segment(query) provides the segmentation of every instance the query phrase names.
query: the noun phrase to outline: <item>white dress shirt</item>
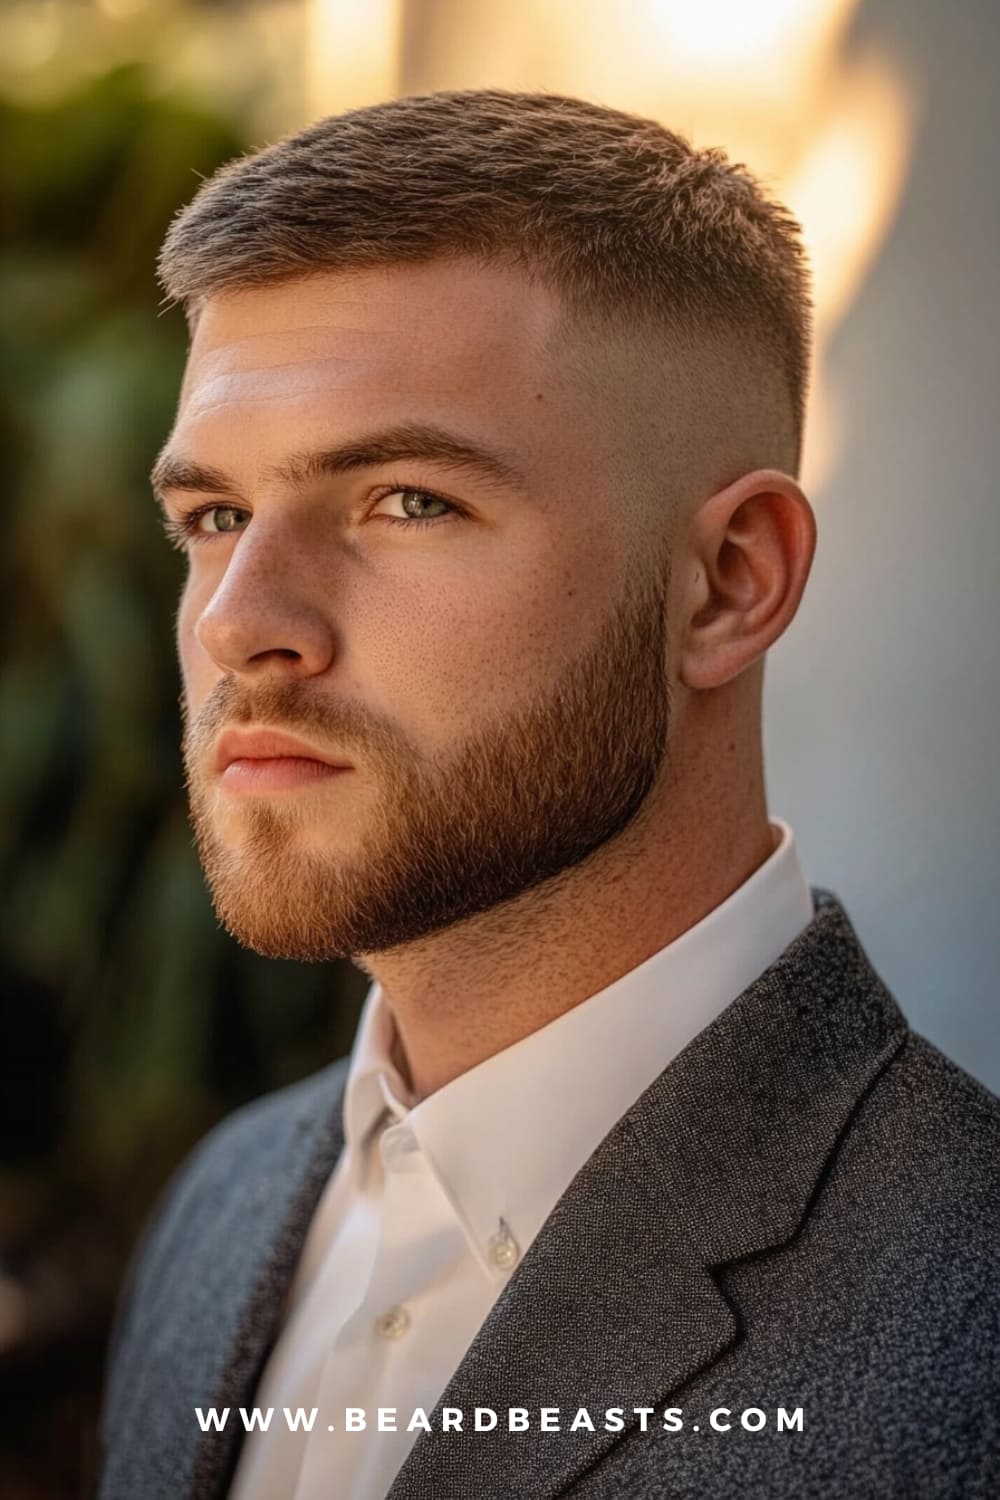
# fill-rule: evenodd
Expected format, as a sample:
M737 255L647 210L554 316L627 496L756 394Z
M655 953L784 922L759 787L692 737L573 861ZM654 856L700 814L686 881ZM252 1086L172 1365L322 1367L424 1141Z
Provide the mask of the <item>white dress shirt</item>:
M575 1175L611 1128L678 1053L776 960L814 915L790 825L774 818L775 850L740 887L694 926L613 983L415 1104L390 1056L395 1028L379 984L369 988L352 1053L344 1099L345 1148L317 1206L289 1293L284 1324L253 1399L258 1407L275 1409L268 1429L246 1434L230 1496L232 1500L379 1500L384 1497L422 1428L411 1424L414 1409L430 1414L512 1272ZM290 1430L282 1408L318 1409L312 1432ZM345 1431L345 1409L364 1409L366 1430ZM396 1431L378 1430L378 1408L396 1408Z

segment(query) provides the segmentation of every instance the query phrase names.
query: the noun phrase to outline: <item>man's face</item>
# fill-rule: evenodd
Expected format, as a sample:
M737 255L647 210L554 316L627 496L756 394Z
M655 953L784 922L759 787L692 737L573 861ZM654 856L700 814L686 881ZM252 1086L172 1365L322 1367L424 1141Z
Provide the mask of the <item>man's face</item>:
M664 529L642 521L644 506L621 482L615 417L564 351L556 298L515 271L441 262L413 268L318 274L298 283L209 299L194 337L168 456L190 466L164 493L170 522L185 525L190 567L177 622L184 685L185 759L196 839L220 919L239 940L266 954L310 960L383 951L489 909L582 860L626 825L646 800L664 758L668 727ZM343 769L296 759L228 760L224 732L283 730ZM278 470L314 451L328 456L295 476ZM192 465L228 476L230 494L210 487Z

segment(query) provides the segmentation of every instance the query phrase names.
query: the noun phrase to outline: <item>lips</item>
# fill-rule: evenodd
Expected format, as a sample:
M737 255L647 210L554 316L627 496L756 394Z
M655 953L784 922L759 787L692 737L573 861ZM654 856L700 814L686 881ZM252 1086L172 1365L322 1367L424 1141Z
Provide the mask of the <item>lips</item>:
M309 761L334 769L349 769L349 763L340 760L331 754L295 737L276 730L239 730L229 729L222 734L217 744L215 766L217 772L222 773L234 762L269 762L291 760Z

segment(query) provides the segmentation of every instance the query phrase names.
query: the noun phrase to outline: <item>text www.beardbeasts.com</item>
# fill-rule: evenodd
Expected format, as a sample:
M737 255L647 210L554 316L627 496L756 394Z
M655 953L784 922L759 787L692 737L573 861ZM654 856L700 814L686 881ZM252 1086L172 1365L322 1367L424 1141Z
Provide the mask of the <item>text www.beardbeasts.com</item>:
M682 1408L665 1408L658 1415L654 1407L608 1408L594 1417L587 1408L577 1408L571 1417L558 1407L530 1409L510 1406L504 1414L487 1407L476 1407L468 1414L461 1408L443 1407L437 1430L487 1432L502 1426L510 1432L622 1431L636 1419L640 1431L660 1430L670 1432L706 1430L723 1434L732 1431L760 1432L769 1429L779 1432L803 1432L804 1424L803 1408L778 1408L770 1413L757 1406L735 1411L727 1407L717 1407L686 1424ZM353 1432L433 1431L425 1409L417 1407L412 1412L404 1428L397 1408L378 1408L371 1413L365 1408L345 1408L339 1430ZM224 1431L229 1423L239 1421L247 1432L269 1430L277 1409L270 1407L238 1408L234 1414L229 1407L194 1408L202 1432ZM291 1432L311 1433L320 1417L318 1408L283 1408L278 1416ZM332 1433L339 1429L332 1421L319 1426ZM463 1422L467 1415L473 1419L467 1427Z

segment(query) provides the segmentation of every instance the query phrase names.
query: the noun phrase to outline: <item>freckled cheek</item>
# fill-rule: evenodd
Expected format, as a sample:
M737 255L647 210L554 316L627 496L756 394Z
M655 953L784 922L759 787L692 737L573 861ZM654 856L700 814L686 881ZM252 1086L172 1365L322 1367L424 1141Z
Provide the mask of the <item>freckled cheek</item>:
M345 635L354 676L380 710L433 740L449 728L462 729L491 709L520 702L533 688L548 682L572 648L573 630L563 630L553 589L524 576L503 586L498 581L458 576L449 582L439 579L435 591L398 591L385 595L378 610L356 615L353 631Z

